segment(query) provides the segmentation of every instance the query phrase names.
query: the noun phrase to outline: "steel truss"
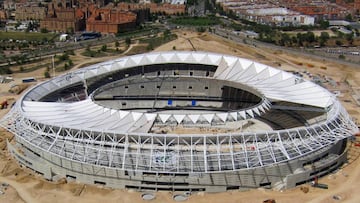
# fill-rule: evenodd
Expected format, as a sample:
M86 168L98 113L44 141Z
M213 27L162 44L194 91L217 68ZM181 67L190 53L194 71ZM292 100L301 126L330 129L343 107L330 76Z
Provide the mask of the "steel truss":
M144 133L130 134L119 134L115 132L96 131L92 129L77 129L48 125L31 120L21 113L21 104L15 105L9 114L2 120L1 125L15 134L17 140L43 152L50 153L62 159L66 159L76 162L126 170L168 173L207 173L227 171L234 171L259 167L263 167L300 158L332 145L338 141L351 136L357 128L345 110L337 100L327 114L326 122L316 124L309 126L284 130L254 133L210 134L204 135L148 134Z
M172 173L212 173L237 171L269 166L302 158L318 151L323 150L334 145L339 141L352 136L358 129L339 101L326 90L312 83L285 72L257 63L231 56L225 56L217 54L197 52L165 52L133 56L100 64L90 66L80 70L60 76L36 86L29 91L15 104L10 112L0 121L0 125L15 134L16 141L35 151L50 154L61 159L98 166L133 171ZM126 130L112 130L115 124L120 129L127 124L127 115L133 114L130 121L135 125L140 121L144 123L155 120L150 114L140 116L138 112L124 112L120 122L114 118L110 124L106 123L113 110L106 110L107 116L103 107L96 106L89 100L72 103L66 107L62 104L47 103L46 110L42 110L44 103L37 101L54 91L84 82L86 85L86 80L112 73L124 69L152 64L176 63L204 64L218 67L212 78L218 80L226 80L243 84L254 89L263 95L264 99L258 106L238 112L217 114L224 122L229 116L236 120L245 120L267 112L271 107L271 101L284 101L324 110L325 118L302 127L272 131L219 134L169 134L137 133ZM84 127L87 121L93 122L92 127ZM78 121L82 118L95 118L94 120ZM55 122L59 117L63 117L63 122ZM96 127L100 122L103 128ZM212 116L206 120L211 123ZM72 114L64 115L71 110ZM36 105L38 109L34 109L32 105Z

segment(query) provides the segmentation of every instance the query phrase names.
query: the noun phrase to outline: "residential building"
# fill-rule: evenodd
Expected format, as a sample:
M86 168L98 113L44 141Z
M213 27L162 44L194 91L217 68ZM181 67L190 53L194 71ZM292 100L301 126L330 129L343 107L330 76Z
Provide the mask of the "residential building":
M116 9L106 8L100 8L102 9L97 9L93 11L92 15L87 19L86 24L86 30L88 31L92 31L104 33L116 33L129 30L135 28L136 24L137 15L135 13L128 11L124 11Z
M15 11L15 20L21 21L24 20L41 20L45 18L46 16L46 9L45 7L33 6L25 6L21 7L18 7Z

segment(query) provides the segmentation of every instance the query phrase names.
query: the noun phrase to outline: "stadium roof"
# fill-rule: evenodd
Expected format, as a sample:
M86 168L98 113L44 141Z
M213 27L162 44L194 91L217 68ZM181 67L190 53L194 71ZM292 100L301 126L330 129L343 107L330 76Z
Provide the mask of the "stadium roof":
M116 131L127 132L146 132L157 117L164 123L170 119L175 120L180 123L185 119L190 120L194 123L206 121L210 123L215 119L219 119L225 122L227 120L239 120L252 118L263 113L271 107L270 101L283 101L323 108L325 109L331 105L333 101L332 96L327 90L313 83L281 70L245 59L226 55L202 52L159 52L140 55L131 56L94 65L63 75L39 85L25 95L22 105L22 109L25 115L32 120L53 125L74 127L78 128ZM264 100L258 105L248 109L243 109L238 111L213 113L215 112L193 113L193 114L177 112L163 113L149 113L111 109L94 103L90 97L83 101L68 103L44 102L34 101L34 98L40 98L55 89L65 87L71 84L104 74L122 69L146 65L157 64L162 64L164 63L184 63L214 65L218 67L213 77L214 79L231 81L252 87L264 95Z

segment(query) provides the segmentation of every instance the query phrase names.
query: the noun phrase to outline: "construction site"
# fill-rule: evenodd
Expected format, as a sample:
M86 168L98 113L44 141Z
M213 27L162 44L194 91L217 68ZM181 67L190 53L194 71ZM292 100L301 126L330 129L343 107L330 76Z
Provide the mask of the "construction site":
M159 47L155 52L139 55L114 57L106 62L72 70L39 85L34 81L22 88L17 85L25 94L9 93L9 88L26 77L37 77L36 73L13 75L14 83L2 84L2 126L10 132L2 131L2 165L0 181L4 184L0 201L25 202L47 202L51 197L55 202L61 200L94 202L105 199L109 201L127 202L131 201L140 202L153 199L160 202L178 201L199 202L221 202L261 202L266 199L278 202L329 202L333 201L356 202L357 197L349 197L358 173L356 168L360 167L357 158L359 154L356 122L358 118L356 68L324 60L309 60L277 50L269 50L234 43L206 33L178 32L178 39ZM292 199L297 195L301 195L301 199ZM13 105L11 112L5 115Z

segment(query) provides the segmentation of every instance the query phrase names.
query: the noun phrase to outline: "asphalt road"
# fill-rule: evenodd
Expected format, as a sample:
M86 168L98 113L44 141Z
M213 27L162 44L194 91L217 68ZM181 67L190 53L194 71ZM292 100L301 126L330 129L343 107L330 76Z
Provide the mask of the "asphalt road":
M300 55L304 57L305 58L315 58L319 60L323 60L330 61L341 64L352 66L359 66L360 63L356 62L351 62L326 56L322 55L311 49L308 50L304 48L305 49L295 48L283 47L268 43L261 42L247 37L242 35L238 35L229 30L222 29L218 27L215 27L213 34L229 39L237 43L246 44L251 46L268 48L269 49L274 50L285 51L295 55Z

